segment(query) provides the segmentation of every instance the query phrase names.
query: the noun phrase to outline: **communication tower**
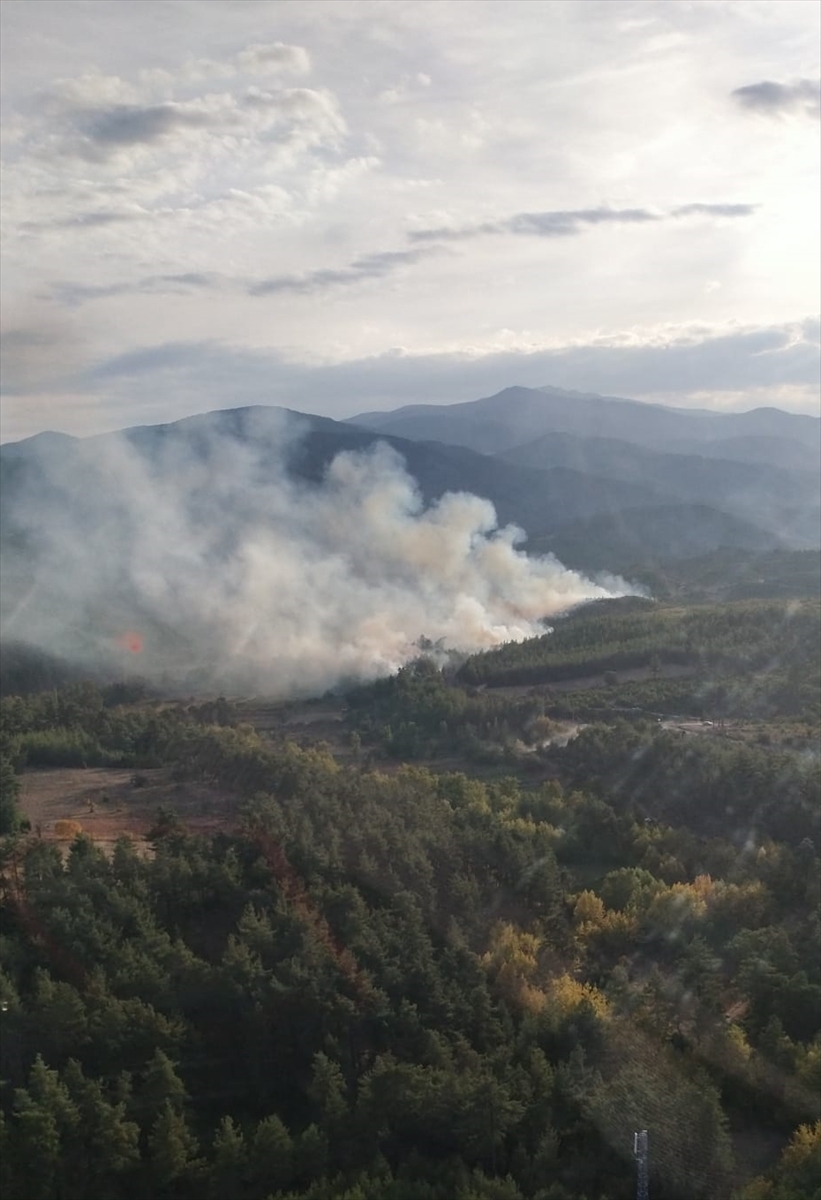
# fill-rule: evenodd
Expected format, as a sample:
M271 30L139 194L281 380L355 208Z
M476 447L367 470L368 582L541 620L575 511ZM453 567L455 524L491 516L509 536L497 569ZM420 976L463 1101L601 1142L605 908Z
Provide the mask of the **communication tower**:
M649 1200L648 1150L648 1131L645 1129L634 1133L633 1151L637 1166L637 1185L636 1194L637 1200Z

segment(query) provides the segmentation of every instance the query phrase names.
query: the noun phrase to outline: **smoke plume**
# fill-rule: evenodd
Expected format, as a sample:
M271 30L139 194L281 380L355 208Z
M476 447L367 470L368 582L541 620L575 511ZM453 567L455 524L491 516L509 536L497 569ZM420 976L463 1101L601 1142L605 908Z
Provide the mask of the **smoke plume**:
M281 696L316 694L343 681L388 674L418 654L419 639L428 639L446 651L470 652L544 632L546 618L583 601L631 591L623 580L590 581L549 557L530 558L516 547L524 535L514 527L498 528L493 505L473 495L452 492L426 507L400 456L383 442L366 451L337 453L317 486L292 478L286 465L294 444L293 426L283 422L272 438L270 410L264 440L244 440L209 431L161 439L149 448L128 434L42 448L38 472L29 478L15 506L24 553L4 554L12 568L2 614L2 636L114 670L135 650L126 668L159 682L264 692Z

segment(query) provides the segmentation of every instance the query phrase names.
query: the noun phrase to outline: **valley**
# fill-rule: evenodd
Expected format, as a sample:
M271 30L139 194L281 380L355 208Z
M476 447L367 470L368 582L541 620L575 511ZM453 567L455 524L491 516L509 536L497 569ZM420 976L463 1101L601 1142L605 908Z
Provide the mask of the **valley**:
M9 506L2 518L4 644L0 667L2 958L2 1077L13 1089L11 1163L23 1164L26 1111L54 1124L60 1155L74 1154L63 1116L113 1131L118 1155L79 1158L72 1200L100 1178L113 1197L148 1194L191 1200L452 1200L626 1200L634 1191L633 1129L650 1128L652 1193L662 1200L803 1200L821 1115L817 891L821 845L821 554L778 517L780 503L801 503L807 480L764 468L705 467L694 487L762 483L755 527L735 510L659 502L657 464L674 479L689 467L653 449L534 439L529 451L571 456L572 466L533 467L468 448L393 440L412 476L362 428L268 411L238 410L130 433L123 463L169 504L161 526L138 488L123 489L94 447L49 442L0 454ZM488 494L507 519L522 519L530 552L565 546L594 580L552 559L526 559L492 528ZM55 554L52 527L70 549L87 529L87 577ZM361 528L351 540L339 513L354 512ZM236 670L247 641L257 674ZM213 618L229 600L239 619ZM624 562L630 584L606 574ZM400 646L390 667L380 646Z

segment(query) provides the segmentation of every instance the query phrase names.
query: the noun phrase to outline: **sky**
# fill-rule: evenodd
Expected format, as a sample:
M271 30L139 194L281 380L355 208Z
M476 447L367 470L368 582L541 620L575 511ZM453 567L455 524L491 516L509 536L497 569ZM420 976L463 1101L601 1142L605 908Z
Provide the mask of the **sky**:
M2 0L1 437L10 441L47 429L82 435L248 404L275 404L339 418L409 403L462 402L514 385L563 387L676 405L741 410L769 404L800 412L819 412L820 8L814 0L376 0Z

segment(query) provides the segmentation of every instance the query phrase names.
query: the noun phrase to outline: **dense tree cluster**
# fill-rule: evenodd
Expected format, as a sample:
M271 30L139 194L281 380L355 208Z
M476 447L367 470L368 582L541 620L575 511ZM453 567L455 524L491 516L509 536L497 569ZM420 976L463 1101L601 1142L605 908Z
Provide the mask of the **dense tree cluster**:
M256 733L225 700L198 705L131 703L86 686L3 701L3 810L14 811L17 765L45 761L38 738L61 730L52 761L75 761L69 736L93 738L105 762L165 765L177 778L206 782L234 798L231 832L191 837L171 811L158 813L146 853L124 837L107 856L82 834L67 848L5 828L0 867L0 1191L11 1200L164 1200L628 1200L635 1192L632 1131L650 1129L652 1196L663 1200L817 1200L821 1128L821 947L818 760L790 749L684 737L636 720L593 724L565 746L533 747L546 722L537 700L457 687L426 662L349 695L350 746L341 754ZM511 773L519 759L489 764L473 753L524 738L542 771ZM417 764L430 755L464 759L465 770L430 770Z
M198 704L147 702L138 705L120 703L125 685L114 685L102 689L89 681L62 689L22 696L11 695L0 698L0 747L4 756L20 766L157 766L176 758L180 739L190 735L196 726L205 724L234 725L237 721L236 706L222 698Z
M507 742L520 736L534 717L542 713L543 705L532 697L510 698L449 685L433 661L423 657L403 668L394 676L350 690L345 696L351 726L366 743L374 742L391 757L406 760L456 751L478 760L491 761L500 759L499 750Z
M763 601L689 607L663 606L596 613L596 605L557 621L553 632L520 644L512 643L470 658L459 670L460 681L470 684L530 684L555 682L641 668L657 673L666 665L690 669L697 678L698 688L689 685L703 708L713 709L734 701L734 712L749 707L767 712L800 713L806 710L818 719L821 672L821 611L816 601L780 603Z
M617 721L589 725L564 747L549 751L564 777L600 795L617 812L626 810L671 825L684 825L694 832L728 835L741 847L751 838L769 837L794 848L807 838L818 852L821 785L816 757L719 738L687 737L654 724Z

